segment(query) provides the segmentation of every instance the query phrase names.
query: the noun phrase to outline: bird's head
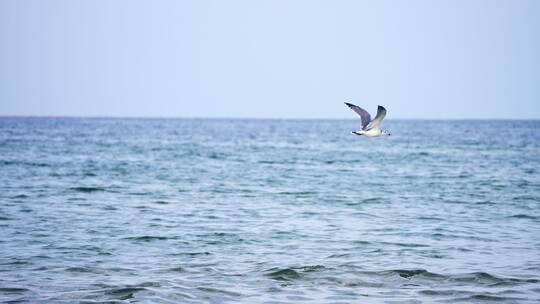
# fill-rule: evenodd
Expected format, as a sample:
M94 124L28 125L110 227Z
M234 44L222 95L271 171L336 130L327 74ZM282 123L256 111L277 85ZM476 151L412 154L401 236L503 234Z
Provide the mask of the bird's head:
M390 131L386 130L382 130L382 135L390 136L391 135Z

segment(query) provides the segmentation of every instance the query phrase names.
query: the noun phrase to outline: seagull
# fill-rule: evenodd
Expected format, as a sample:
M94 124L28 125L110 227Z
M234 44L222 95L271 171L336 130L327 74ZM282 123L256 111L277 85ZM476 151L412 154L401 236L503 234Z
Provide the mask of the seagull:
M365 110L360 107L350 103L345 102L345 104L355 112L361 117L361 124L362 128L358 131L352 131L351 133L361 136L361 135L369 137L377 137L387 135L392 135L389 131L385 130L381 130L379 126L381 122L384 118L386 114L386 109L382 106L378 105L377 113L376 117L372 120L370 114Z

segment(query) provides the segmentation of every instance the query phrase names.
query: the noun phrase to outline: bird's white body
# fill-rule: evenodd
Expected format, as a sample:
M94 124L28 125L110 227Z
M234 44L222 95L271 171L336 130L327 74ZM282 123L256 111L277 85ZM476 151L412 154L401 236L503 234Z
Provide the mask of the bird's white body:
M384 134L386 133L377 128L378 129L372 129L365 131L366 130L361 130L352 132L352 133L360 136L373 137L377 137L385 135L390 135L388 134Z
M377 115L372 121L370 114L362 108L350 103L344 103L360 116L362 124L361 125L362 129L358 131L354 131L351 133L361 136L372 137L376 137L388 135L391 135L389 131L380 129L380 124L386 115L386 110L383 106L378 106Z

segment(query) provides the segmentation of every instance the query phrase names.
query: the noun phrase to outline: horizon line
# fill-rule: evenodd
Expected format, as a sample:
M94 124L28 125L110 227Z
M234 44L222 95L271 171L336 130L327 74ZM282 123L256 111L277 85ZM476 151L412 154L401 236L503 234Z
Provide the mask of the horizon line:
M82 115L24 115L0 114L0 118L66 118L101 119L214 119L218 120L223 119L240 120L244 120L248 119L253 120L356 120L356 118L337 118L321 117L317 118L315 117L311 118L293 117L229 117L213 117L191 116L116 116L94 115L90 115L86 116ZM463 120L540 120L540 118L387 118L384 120Z
M215 117L193 116L128 116L130 115L120 116L110 115L112 116L100 115L38 115L0 114L0 118L75 118L98 119L214 119L218 120L223 119L241 120L245 119L258 120L355 120L358 118L352 118L312 117L239 117L229 116ZM385 118L385 120L540 120L540 118L497 118L494 117L490 118Z

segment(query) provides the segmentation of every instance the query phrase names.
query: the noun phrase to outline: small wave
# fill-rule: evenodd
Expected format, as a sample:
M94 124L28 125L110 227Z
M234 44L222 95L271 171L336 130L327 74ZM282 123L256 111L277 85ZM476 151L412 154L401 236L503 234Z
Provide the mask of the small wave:
M425 247L429 247L429 245L413 243L408 243L390 242L380 242L380 244L397 246L400 247L408 247L412 248Z
M304 274L308 273L315 272L325 269L325 267L321 265L311 265L313 266L291 267L283 269L278 268L274 268L267 270L265 275L270 278L276 280L285 281L296 280L301 278L305 276Z
M303 191L297 191L299 192L291 191L283 191L285 192L280 192L277 194L284 195L290 195L301 196L317 194L317 192Z
M5 263L0 263L1 266L8 265L24 265L31 264L30 262L22 260L14 260L16 261Z
M159 287L162 285L158 282L149 281L147 282L143 282L139 284L135 285L135 287Z
M274 161L260 160L262 161L257 161L257 163L262 164L294 164L297 162L295 161Z
M94 269L86 267L68 267L70 268L66 268L65 271L69 272L82 273L96 273L98 272Z
M29 291L30 290L25 288L7 287L0 287L0 292L11 293L21 293Z
M394 270L374 271L361 271L360 273L369 276L367 277L380 276L385 277L398 276L410 280L419 278L425 280L431 280L441 282L463 284L475 284L492 287L499 286L510 286L525 283L527 284L539 282L535 279L528 279L506 278L498 277L485 272L475 272L466 274L452 275L448 275L431 272L424 269L392 269ZM436 291L430 290L428 291L420 291L425 294L442 295L447 295L452 291Z
M443 219L439 217L422 216L418 217L417 218L417 219L422 220L439 221L443 221Z
M285 269L280 269L267 273L266 276L272 278L270 279L287 281L290 280L298 279L301 277L300 273L299 273L293 269L289 268Z
M387 277L398 276L406 279L410 279L418 277L425 279L438 280L436 281L446 280L450 278L447 276L431 272L424 269L392 269L394 270L372 271L362 271L358 272L369 277Z
M540 198L539 196L527 195L519 195L521 196L517 196L511 199L514 201L536 201L540 200Z
M538 216L534 216L523 214L519 214L515 215L509 216L509 218L526 219L531 219L535 220L539 218Z
M135 293L143 291L145 291L148 289L141 287L126 287L122 288L117 288L111 289L105 292L105 294L110 295L122 300L126 300L132 298Z
M208 287L198 287L197 289L201 291L212 293L225 294L223 295L233 296L235 297L242 296L242 294L235 292L220 289Z
M24 165L38 167L50 167L50 164L35 162L14 161L13 161L2 161L0 164L7 165Z
M475 272L469 274L458 276L452 278L453 281L463 282L467 282L488 283L492 283L501 282L505 280L497 277L488 273L482 272Z
M220 152L208 152L205 156L210 159L219 160L226 160L229 156L229 154Z
M29 198L29 196L24 194L19 194L21 195L17 195L10 198L15 199Z
M152 192L132 192L127 194L130 194L128 195L141 196L152 195Z
M214 232L212 233L202 234L198 234L197 237L203 239L206 244L213 245L226 244L230 244L234 242L244 242L245 240L237 234L233 233L223 232Z
M341 254L333 254L329 256L327 256L328 259L337 258L342 258L349 257L353 256L349 253L345 253Z
M458 294L462 294L466 292L465 291L447 290L434 290L431 289L427 290L422 290L418 292L421 294L432 296L454 296Z
M453 302L464 302L479 301L500 302L516 301L520 300L524 300L524 298L508 297L503 297L491 295L483 294L477 294L472 296L463 298L452 299Z
M162 240L177 239L177 237L156 236L155 236L139 236L135 237L127 237L123 239L128 240L142 242L149 242L153 241Z
M327 268L321 265L314 265L312 266L304 266L300 268L304 272L312 272L322 270Z
M420 275L424 277L429 277L435 279L443 279L444 281L462 283L467 282L480 284L485 285L494 286L499 284L512 283L537 283L539 280L531 279L524 279L510 278L498 277L494 275L484 272L475 272L466 274L458 275L442 275L425 271L425 270L412 274L416 275ZM408 273L402 273L406 275Z
M366 246L373 245L373 243L368 241L356 240L351 242L356 245L364 245Z
M497 203L490 201L480 201L475 203L477 205L494 205Z
M135 271L135 269L131 268L114 267L108 268L104 269L104 271L106 271L110 273L117 273L133 274Z
M372 197L374 198L370 198L362 200L363 205L364 204L379 203L383 202L382 201L382 198L378 197Z
M410 279L414 277L420 277L440 281L457 283L461 284L466 283L471 283L489 286L491 287L502 286L511 286L523 283L538 283L538 280L534 279L526 279L510 278L498 277L485 272L475 272L466 274L454 275L446 275L434 273L423 269L403 270L398 269L396 270L392 270L377 272L365 272L365 274L372 275L391 275L396 274L404 278ZM425 293L433 292L435 291L422 291Z
M178 256L187 256L192 257L197 256L212 255L212 253L208 252L184 252L180 253L173 254L171 255Z
M101 191L105 191L105 189L104 188L96 187L73 187L69 189L80 192L88 193Z
M422 277L435 279L436 278L446 278L445 276L435 273L430 272L424 269L420 269L406 270L398 269L396 270L391 270L386 272L386 273L391 274L396 274L403 278L407 278L408 279L416 276L420 276Z

